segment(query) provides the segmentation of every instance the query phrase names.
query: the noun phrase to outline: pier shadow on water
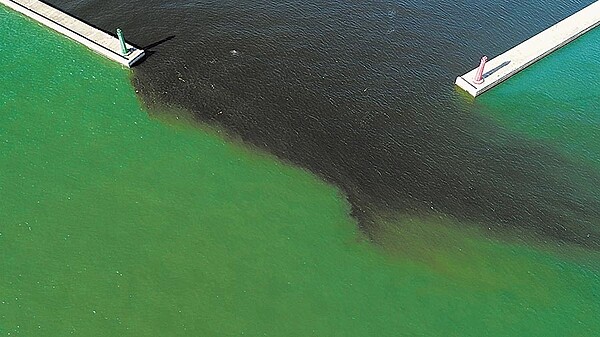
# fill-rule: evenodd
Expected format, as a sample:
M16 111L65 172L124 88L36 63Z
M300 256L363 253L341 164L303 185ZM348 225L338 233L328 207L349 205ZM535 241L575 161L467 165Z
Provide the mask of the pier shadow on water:
M153 42L141 48L145 51L145 55L144 60L156 53L155 48L161 45L170 41L175 38L175 35L171 35L154 42Z
M529 232L535 239L575 243L598 249L600 244L600 202L593 186L600 186L600 176L596 170L566 157L551 145L529 139L501 127L456 100L451 84L455 76L473 67L464 60L477 60L484 53L494 56L581 8L583 4L554 1L557 9L548 14L551 4L515 3L496 4L490 8L472 8L485 5L434 2L428 5L382 1L371 3L270 2L258 4L233 2L172 4L156 0L148 2L133 1L116 11L110 1L93 6L95 10L61 1L81 16L92 19L99 6L107 15L94 18L100 26L108 27L121 20L133 41L151 45L156 36L177 36L177 44L166 43L153 45L158 54L136 68L134 83L147 104L158 109L176 107L192 111L198 121L222 126L232 135L311 171L341 188L346 194L365 233L377 230L376 218L379 213L414 214L442 213L462 221L516 233ZM493 41L476 31L512 32L505 35L498 34ZM523 13L540 20L522 22Z

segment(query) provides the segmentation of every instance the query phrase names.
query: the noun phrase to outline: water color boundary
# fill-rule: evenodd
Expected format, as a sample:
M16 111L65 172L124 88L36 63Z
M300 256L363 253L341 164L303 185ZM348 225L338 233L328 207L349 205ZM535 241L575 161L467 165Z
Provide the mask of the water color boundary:
M128 43L124 43L129 53L123 56L119 39L53 7L43 2L36 0L0 0L0 3L80 43L92 50L110 59L128 67L132 66L144 56L144 50L139 49Z
M538 34L493 59L486 64L485 68L490 69L482 73L483 81L479 83L475 80L479 69L476 68L463 75L456 78L455 84L475 97L492 88L532 64L596 27L600 24L600 0L596 2Z

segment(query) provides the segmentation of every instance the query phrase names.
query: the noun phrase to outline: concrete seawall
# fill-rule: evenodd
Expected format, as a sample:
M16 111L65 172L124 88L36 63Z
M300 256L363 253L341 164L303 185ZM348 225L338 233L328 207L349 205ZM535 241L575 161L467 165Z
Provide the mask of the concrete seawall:
M483 82L478 84L474 81L478 69L476 68L461 76L457 77L455 84L475 97L492 88L530 65L596 27L600 25L600 0L587 7L502 54L487 62L483 75Z
M100 54L125 66L130 67L140 60L144 55L144 51L126 43L126 47L129 52L125 55L122 54L121 47L119 39L105 32L91 26L49 5L37 0L0 0L0 3L80 43Z

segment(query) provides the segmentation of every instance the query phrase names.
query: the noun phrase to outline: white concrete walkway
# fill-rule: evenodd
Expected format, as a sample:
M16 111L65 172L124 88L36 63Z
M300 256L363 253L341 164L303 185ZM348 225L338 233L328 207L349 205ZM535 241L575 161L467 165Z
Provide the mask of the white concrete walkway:
M52 29L86 46L94 51L126 66L130 67L144 56L144 51L126 43L126 46L130 52L126 55L122 55L121 50L120 43L117 37L110 35L79 20L49 5L37 0L0 0L0 3L31 18Z
M486 64L483 76L484 82L476 85L473 81L477 71L477 68L457 78L455 84L475 97L497 85L503 81L554 51L567 44L600 24L600 1L598 1L542 32L502 54L492 59ZM472 62L477 65L480 59L477 59Z

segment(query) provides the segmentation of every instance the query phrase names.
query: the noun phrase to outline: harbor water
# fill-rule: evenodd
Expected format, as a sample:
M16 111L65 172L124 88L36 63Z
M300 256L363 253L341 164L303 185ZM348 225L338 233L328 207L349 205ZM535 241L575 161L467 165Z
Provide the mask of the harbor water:
M482 53L494 56L587 5L590 1L505 2L492 4L405 1L337 2L177 2L53 1L49 3L109 32L121 27L130 41L149 51L149 57L131 72L18 14L0 7L0 62L3 66L0 91L0 336L237 336L515 336L597 335L600 330L600 154L598 48L597 28L474 101L452 85L455 76L476 65Z

